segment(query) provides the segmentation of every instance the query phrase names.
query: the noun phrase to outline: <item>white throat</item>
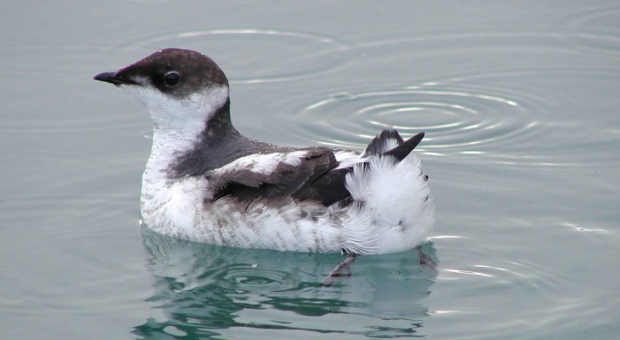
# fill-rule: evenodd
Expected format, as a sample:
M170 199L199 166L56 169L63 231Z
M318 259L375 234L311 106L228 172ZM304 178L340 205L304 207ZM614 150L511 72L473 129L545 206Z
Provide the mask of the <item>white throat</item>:
M202 131L206 128L205 123L213 117L217 110L226 104L229 96L229 91L228 87L224 85L207 87L201 91L189 95L179 99L161 92L150 84L144 78L137 81L143 85L137 85L121 86L121 89L127 92L146 107L158 130L174 135L192 138Z

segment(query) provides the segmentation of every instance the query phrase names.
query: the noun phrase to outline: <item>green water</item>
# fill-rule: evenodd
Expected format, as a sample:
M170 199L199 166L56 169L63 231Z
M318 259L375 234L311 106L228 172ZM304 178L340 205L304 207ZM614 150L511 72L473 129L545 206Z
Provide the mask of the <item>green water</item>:
M332 1L285 2L123 1L67 1L4 1L0 3L0 201L0 337L8 339L340 339L418 337L437 339L616 339L620 333L620 278L617 262L620 246L619 202L620 176L620 5L613 1L564 2ZM119 91L91 80L95 74L120 68L164 47L192 48L206 53L219 63L231 80L232 121L246 136L292 146L323 145L360 150L382 128L395 125L406 137L425 130L427 136L416 152L431 180L437 220L429 243L416 251L359 258L350 267L351 277L323 287L323 280L344 258L340 256L237 249L191 243L157 235L139 226L140 177L150 148L150 121L141 105Z

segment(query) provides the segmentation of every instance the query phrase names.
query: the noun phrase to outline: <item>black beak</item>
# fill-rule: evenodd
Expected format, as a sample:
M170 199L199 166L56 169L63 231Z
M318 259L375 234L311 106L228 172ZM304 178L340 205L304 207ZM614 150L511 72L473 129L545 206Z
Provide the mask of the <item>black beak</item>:
M131 80L125 79L117 75L117 72L106 72L96 75L94 78L94 80L102 81L110 83L118 86L119 85L137 85L137 83Z

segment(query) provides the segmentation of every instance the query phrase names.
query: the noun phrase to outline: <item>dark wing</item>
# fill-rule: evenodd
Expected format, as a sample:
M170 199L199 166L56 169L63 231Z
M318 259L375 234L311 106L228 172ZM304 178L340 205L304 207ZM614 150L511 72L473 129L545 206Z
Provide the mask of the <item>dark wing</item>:
M259 171L261 163L260 157L266 157L270 155L256 155L256 161L230 163L231 167L225 171L220 171L229 165L210 171L206 174L211 188L215 188L213 200L230 196L235 197L241 201L250 201L262 198L272 199L290 197L301 201L314 200L321 202L327 206L351 197L345 186L346 175L352 171L354 167L338 168L339 164L331 149L317 147L295 150L291 154L297 152L305 152L305 156L299 159L299 164L293 165L283 160L278 162L274 169L267 171ZM374 139L368 147L364 156L371 155L389 155L395 157L398 162L404 159L422 140L424 133L417 134L405 142L395 130L384 130L381 135ZM384 151L386 139L396 139L398 145L390 150Z
M231 167L230 171L212 171L206 174L211 185L216 187L213 198L215 200L224 197L234 197L241 201L250 201L262 198L271 199L289 197L302 201L307 200L315 200L321 202L325 205L329 205L350 196L344 185L346 174L350 169L336 169L338 164L332 151L325 148L316 147L298 150L295 152L306 152L305 156L299 158L299 164L293 165L283 160L279 161L272 171L259 171L260 161L245 163L241 166ZM264 157L267 155L259 155L256 157Z

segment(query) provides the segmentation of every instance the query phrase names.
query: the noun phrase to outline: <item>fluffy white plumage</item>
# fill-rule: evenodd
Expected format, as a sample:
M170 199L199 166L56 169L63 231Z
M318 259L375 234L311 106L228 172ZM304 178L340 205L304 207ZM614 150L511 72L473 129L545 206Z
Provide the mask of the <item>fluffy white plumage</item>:
M364 252L373 252L382 253L395 252L409 249L423 241L425 236L434 223L434 204L429 197L430 190L422 174L419 160L412 153L398 163L392 156L372 156L368 167L357 164L352 173L347 175L346 186L355 201L364 202L364 206L360 210L357 218L362 220L357 223L370 221L372 228L371 234L376 235L374 242L363 242Z

